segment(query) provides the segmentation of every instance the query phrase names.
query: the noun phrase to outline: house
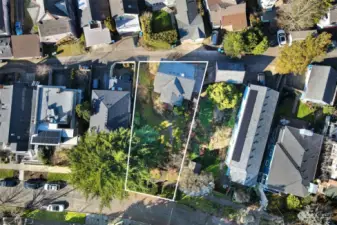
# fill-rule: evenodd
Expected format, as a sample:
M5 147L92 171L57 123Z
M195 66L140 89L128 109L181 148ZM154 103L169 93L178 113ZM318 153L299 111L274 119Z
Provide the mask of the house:
M337 26L337 6L333 6L327 13L327 14L323 16L319 22L317 24L318 27L322 29L327 28L333 27Z
M8 59L13 58L12 50L11 45L11 38L9 37L0 37L0 60L4 59Z
M14 153L19 152L24 152L28 151L29 147L30 133L31 124L33 123L35 114L33 116L34 108L34 97L36 93L36 89L32 86L22 83L17 83L13 85L0 85L0 150L6 150L10 151Z
M279 94L278 92L263 86L251 85L246 88L238 115L238 121L234 128L226 161L229 170L228 174L231 181L247 186L252 186L256 185L259 172L266 146L270 130L278 100Z
M203 41L205 37L205 30L203 20L201 16L198 12L198 10L196 0L178 0L177 3L176 7L177 11L176 17L180 39L182 42L187 41L195 42L199 43Z
M283 126L280 131L277 142L274 148L270 170L265 184L268 190L275 192L280 192L297 196L302 197L309 195L310 183L314 180L324 137L320 134L316 134L311 131L304 129L300 129L288 126Z
M244 80L246 72L245 73L245 68L243 63L229 63L221 61L217 61L216 64L216 71L215 82L223 82L237 84L242 84Z
M29 34L27 35L23 35L11 36L12 49L14 58L40 58L42 55L41 45L40 40L38 35L33 34Z
M104 24L105 19L110 16L109 5L108 0L80 0L78 8L80 20L80 24L84 31L85 39L86 43L86 47L91 47L95 45L105 44L109 44L112 40L111 38L110 31Z
M141 31L141 29L139 21L139 15L144 5L142 0L120 0L122 1L109 0L110 4L110 10L112 18L115 20L117 32L121 35L130 34Z
M69 38L78 37L78 33L76 29L75 3L71 0L52 0L46 1L40 0L36 0L36 2L30 6L29 10L27 9L31 16L32 20L36 18L35 24L36 23L38 24L40 40L41 42L49 44L56 43L64 39Z
M9 4L9 0L0 0L1 1L2 9L1 7L0 28L0 36L10 36L11 32L10 23Z
M307 70L304 90L300 99L305 102L311 102L324 105L333 105L335 100L336 93L337 73L333 68L329 66L319 65L309 65Z
M193 64L187 63L160 63L157 74L156 74L154 82L154 92L160 94L160 101L164 103L168 104L172 106L181 106L183 100L191 100L194 89L196 85L196 78L195 80L197 70Z
M311 35L311 36L315 36L317 35L317 31L315 30L304 30L302 31L293 31L289 32L288 38L289 44L290 45L291 45L293 41L302 41L306 39L307 37Z
M174 7L176 4L176 0L145 0L145 2L146 6L151 7L152 11L158 11L166 7Z
M90 130L95 130L96 132L103 131L111 131L122 127L126 128L129 127L131 120L131 96L129 91L123 91L101 90L93 90L92 93L91 103L92 105L92 114L90 118Z
M75 109L76 105L80 103L82 99L82 95L81 90L66 89L64 86L38 86L35 101L35 119L33 128L34 132L31 138L31 144L37 146L72 146L77 144L76 125L76 118Z

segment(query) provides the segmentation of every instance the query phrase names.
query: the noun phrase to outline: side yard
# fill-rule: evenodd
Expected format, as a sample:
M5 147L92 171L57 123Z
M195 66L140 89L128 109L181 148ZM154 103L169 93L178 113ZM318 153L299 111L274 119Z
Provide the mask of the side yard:
M23 215L23 217L28 218L44 221L53 221L64 222L80 224L85 224L86 219L86 215L85 213L71 212L49 212L44 210L40 210L36 209L38 210L27 210Z

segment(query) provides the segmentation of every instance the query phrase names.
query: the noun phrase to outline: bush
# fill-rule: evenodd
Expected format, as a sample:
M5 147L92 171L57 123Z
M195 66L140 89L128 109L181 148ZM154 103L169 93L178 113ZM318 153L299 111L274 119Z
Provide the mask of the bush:
M298 210L302 208L302 206L301 202L299 198L295 196L290 194L290 196L289 194L286 200L287 208L290 210Z
M49 146L46 146L39 148L38 155L39 160L45 165L50 165L52 164L52 160L54 153L54 148L48 147Z
M104 24L110 31L111 32L116 32L116 25L114 20L109 16L110 17L108 17L104 20Z
M263 54L268 48L269 47L269 43L267 37L264 37L262 41L257 45L256 46L252 52L252 54L257 55Z

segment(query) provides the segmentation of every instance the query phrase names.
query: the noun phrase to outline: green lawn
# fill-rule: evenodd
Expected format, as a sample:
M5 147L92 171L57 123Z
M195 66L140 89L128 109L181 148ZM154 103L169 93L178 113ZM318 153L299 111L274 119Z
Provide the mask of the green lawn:
M214 105L210 99L206 97L202 98L200 98L200 100L199 104L200 104L199 109L198 120L199 118L201 125L204 127L202 128L209 129L212 125L213 115Z
M26 211L23 216L24 217L38 220L47 221L55 221L72 223L85 224L86 215L85 213L71 212L50 212L43 210L35 210L31 211Z
M171 49L171 45L169 43L162 41L146 40L145 43L146 45L154 50L167 50Z
M14 170L10 170L2 169L0 171L0 178L9 178L14 176L15 175L15 171Z
M186 205L194 209L200 210L204 212L212 214L216 214L218 213L220 208L221 208L221 205L218 204L204 198L200 197L193 197L185 196L180 200L179 199L178 203Z
M65 181L69 181L70 177L70 174L56 173L48 173L47 178L48 181L58 181L62 180Z
M152 22L152 28L154 33L158 33L164 31L171 30L173 29L172 22L170 14L164 11L158 11L153 13Z
M297 115L298 118L301 119L311 122L315 120L315 113L316 109L315 108L311 109L310 110L309 106L304 103L300 101L299 103Z
M84 48L81 44L82 43L76 42L78 43L70 44L66 44L58 46L57 49L58 56L74 56L79 55L86 54L86 52Z

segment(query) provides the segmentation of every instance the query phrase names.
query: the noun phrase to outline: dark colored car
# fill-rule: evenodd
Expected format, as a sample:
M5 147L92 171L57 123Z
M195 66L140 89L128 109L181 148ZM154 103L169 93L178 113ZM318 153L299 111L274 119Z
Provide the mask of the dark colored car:
M0 186L5 187L12 187L16 186L19 182L19 180L15 178L7 178L3 180L0 180Z
M30 179L24 182L24 188L29 189L38 189L44 186L45 180L41 179Z
M211 44L213 45L217 45L219 41L218 38L219 40L219 32L217 31L213 31L211 37Z

